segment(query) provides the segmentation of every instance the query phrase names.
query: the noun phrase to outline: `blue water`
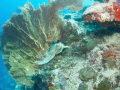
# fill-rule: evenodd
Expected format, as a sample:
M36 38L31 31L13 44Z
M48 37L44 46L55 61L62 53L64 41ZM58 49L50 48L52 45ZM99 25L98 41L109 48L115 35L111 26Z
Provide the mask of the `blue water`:
M0 27L0 32L2 32L2 26L12 15L12 13L17 12L15 13L20 13L20 9L19 11L18 6L24 6L24 4L28 1L30 1L33 5L36 9L37 8L39 3L42 4L45 2L45 3L49 3L48 2L47 0L1 0L0 5L0 23L1 29ZM15 88L16 83L8 73L8 72L5 66L4 65L3 58L2 60L2 55L0 52L0 90L14 90ZM94 2L94 0L86 0L83 5L86 6L88 6Z

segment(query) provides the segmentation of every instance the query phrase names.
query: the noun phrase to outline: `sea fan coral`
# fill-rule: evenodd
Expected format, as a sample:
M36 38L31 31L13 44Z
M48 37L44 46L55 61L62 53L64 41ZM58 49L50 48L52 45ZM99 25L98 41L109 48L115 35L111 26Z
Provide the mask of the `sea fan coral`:
M67 6L69 7L67 8L71 11L78 11L82 9L83 8L82 5L84 1L85 0L49 0L50 3L54 3L56 9L59 10L57 9L61 10Z
M59 12L58 14L58 10L61 10L67 6L72 7L78 10L78 5L79 1L82 5L83 0L54 0L56 1L50 0L50 4L48 4L40 5L38 9L34 9L31 3L28 2L24 7L20 7L19 9L23 12L19 14L13 14L13 15L3 26L3 32L1 36L1 51L3 54L4 63L9 71L9 72L16 82L20 85L25 85L29 87L31 87L33 84L34 82L29 78L31 77L35 74L39 74L38 72L40 67L34 62L41 59L42 58L44 58L44 56L49 49L50 45L54 42L56 42L61 39L61 32L64 26L64 20L61 19ZM62 47L56 49L59 51L52 50L55 51L54 56L63 50L65 47L60 48ZM80 6L79 10L80 10L82 6L80 4L79 8Z
M14 80L20 84L29 86L33 85L33 83L30 79L29 77L32 76L39 67L34 63L37 59L47 51L49 47L52 42L55 42L60 39L60 26L62 26L62 20L56 12L57 12L52 5L41 5L40 8L39 8L35 10L30 2L25 5L25 7L21 7L22 13L17 15L18 14L13 14L13 15L10 20L6 22L7 23L3 25L3 31L4 29L2 36L2 48L3 58L5 62L5 64L11 75L13 76Z

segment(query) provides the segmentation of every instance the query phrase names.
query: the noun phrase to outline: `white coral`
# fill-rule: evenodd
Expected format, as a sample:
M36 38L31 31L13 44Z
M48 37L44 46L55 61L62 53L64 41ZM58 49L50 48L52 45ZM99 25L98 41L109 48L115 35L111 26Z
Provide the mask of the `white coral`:
M100 13L101 19L103 22L106 21L110 21L111 19L110 13L106 12L104 13Z
M103 12L104 12L109 5L110 7L110 4L108 3L99 3L94 5L93 5L86 9L84 13L82 14L85 15L92 13Z

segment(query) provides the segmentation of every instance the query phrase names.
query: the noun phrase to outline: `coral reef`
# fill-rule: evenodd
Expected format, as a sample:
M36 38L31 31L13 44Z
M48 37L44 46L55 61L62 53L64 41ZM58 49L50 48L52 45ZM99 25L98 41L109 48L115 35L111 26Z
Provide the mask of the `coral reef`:
M68 46L64 46L64 44L60 43L53 45L57 48L51 48L51 45L52 47L54 42L58 42L58 40L63 41L61 37L62 37L62 29L64 29L64 19L63 21L58 12L60 10L61 10L67 6L69 6L69 9L74 10L78 10L82 9L82 4L84 0L49 0L50 3L48 4L40 5L38 9L34 9L34 8L31 3L28 2L24 7L20 7L19 9L23 12L19 14L13 14L11 18L3 25L3 32L1 36L1 51L3 54L3 56L4 62L10 74L19 85L25 85L29 87L33 86L34 82L34 81L30 80L33 75L39 74L40 66L35 63L35 62L39 60L43 60L42 63L43 64L47 63L48 62L57 54L59 54L63 49L67 47ZM49 52L47 57L45 57L47 52ZM46 62L46 59L48 59L48 61ZM44 63L43 61L45 61L45 63Z
M84 83L80 83L79 86L78 90L88 90L88 85Z
M89 67L85 67L81 69L80 68L79 77L82 79L80 80L87 81L90 79L94 79L95 82L97 74L96 72L95 72L93 68ZM87 72L86 73L86 71L87 71Z
M115 1L111 0L107 3L100 3L98 2L94 4L88 8L87 8L83 14L86 21L88 22L93 21L98 21L100 22L111 21L109 22L114 21L119 21L120 17L120 10L119 3L117 2L113 2Z
M43 76L38 74L39 75L37 75L33 77L32 76L32 80L36 81L35 82L33 88L33 90L49 90L49 84L47 82L43 82L42 79Z
M49 70L53 71L52 76L51 82L53 84L49 87L55 87L59 86L64 90L77 90L81 89L90 90L117 90L119 87L120 79L119 81L120 69L119 70L120 66L119 67L120 61L119 62L120 54L119 56L120 50L119 51L120 40L118 40L120 34L118 33L114 33L113 35L101 37L100 39L103 40L88 52L85 58L80 54L81 51L79 49L75 50L80 53L78 55L72 53L76 53L72 51L72 50L77 47L77 44L80 48L80 42L82 41L76 41L78 42L73 41L70 43L73 43L69 45L72 49L68 50L66 54L64 53L62 54L62 58L55 59L52 63L49 63L49 66L51 66L46 69ZM71 47L74 43L76 47ZM51 67L53 68L51 70L50 67ZM54 63L55 65L51 64ZM97 37L96 40L98 40ZM43 67L46 68L46 67L47 66ZM89 40L88 37L87 39ZM58 90L60 89L55 89Z
M102 89L106 90L110 90L111 86L111 85L110 81L106 78L104 80L99 83L97 88L95 89L98 90L102 90Z
M59 90L119 90L120 86L120 35L119 26L114 26L116 27L111 26L108 28L103 28L100 23L104 23L109 22L119 24L119 19L114 19L118 16L113 15L113 18L107 17L113 13L113 4L117 5L111 0L108 2L108 0L103 0L108 3L102 3L97 2L95 3L83 13L84 17L87 22L94 21L99 21L99 23L90 22L92 23L86 23L82 17L82 13L80 12L73 14L69 15L67 14L64 18L59 16L61 15L57 12L69 5L68 9L74 10L71 6L76 6L76 10L78 10L77 6L83 0L49 0L50 4L46 5L40 5L39 9L34 9L31 3L27 3L24 7L20 8L23 12L20 14L13 14L10 20L9 19L3 27L4 31L1 38L2 43L1 44L1 49L3 56L4 62L11 75L18 84L16 87L16 90L22 90L20 89L30 90L34 89ZM65 49L69 47L69 49Z

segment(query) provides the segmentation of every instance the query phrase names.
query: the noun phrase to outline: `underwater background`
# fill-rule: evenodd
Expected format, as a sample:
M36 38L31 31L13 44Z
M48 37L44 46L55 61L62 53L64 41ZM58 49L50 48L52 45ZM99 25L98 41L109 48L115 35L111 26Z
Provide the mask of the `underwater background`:
M120 90L120 66L119 68L120 62L120 46L119 48L120 41L118 39L120 35L119 27L120 15L120 9L119 4L120 6L119 0L80 0L84 1L82 5L83 9L80 11L69 11L68 8L64 8L64 6L69 6L69 2L66 0L61 0L60 3L59 0L2 0L0 4L0 27L1 25L0 32L2 38L0 42L0 47L3 47L0 54L0 90ZM62 15L62 19L54 12L49 12L51 9L47 11L43 4L48 4L49 1L54 2L59 2L58 6L59 8L54 9L54 3L51 4L50 9L52 5L54 10L59 10L63 10L58 12ZM49 37L47 44L44 44L44 39L46 39L45 34ZM33 27L36 31L43 28L43 31L39 33L34 32ZM60 7L61 3L62 1L67 1L63 5L63 7ZM102 5L100 13L96 10ZM113 12L112 9L109 5L113 5L115 9ZM48 12L48 17L42 10L42 9ZM49 16L53 17L53 21L49 20ZM105 13L103 7L108 7ZM37 9L41 4L41 11ZM7 31L10 26L12 32ZM50 36L45 33L50 33L53 37ZM39 13L47 16L43 17ZM45 22L41 22L44 17ZM18 48L21 48L25 51L22 51ZM75 1L79 3L79 0L75 0ZM19 9L17 7L25 7ZM44 32L44 30L48 30L48 32ZM12 51L13 49L13 53L7 53ZM36 25L41 25L40 28ZM24 28L27 30L24 33ZM4 28L5 33L2 33ZM119 11L117 13L116 7ZM42 39L37 38L41 36ZM44 61L37 61L39 59ZM15 26L16 23L19 26ZM54 31L57 34L53 34ZM40 51L42 47L43 51ZM36 63L32 61L36 60ZM23 19L22 16L22 11L23 13ZM46 26L44 29L44 24ZM16 36L18 33L18 37ZM21 26L22 28L18 27ZM15 37L16 39L12 38ZM114 41L118 40L117 42ZM10 73L12 76L11 78ZM16 81L15 83L14 78ZM40 16L40 18L37 17ZM33 36L33 38L30 37Z

